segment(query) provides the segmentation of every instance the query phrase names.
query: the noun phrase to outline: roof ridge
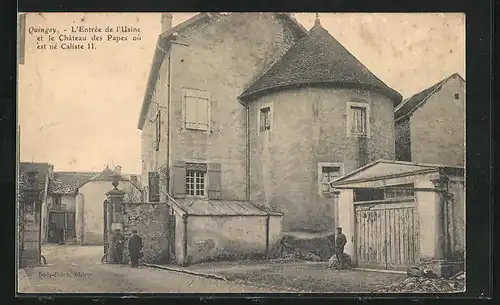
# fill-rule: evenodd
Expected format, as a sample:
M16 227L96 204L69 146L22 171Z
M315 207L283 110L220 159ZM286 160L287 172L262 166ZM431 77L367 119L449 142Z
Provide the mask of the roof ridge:
M433 85L428 86L421 90L413 94L402 102L402 103L395 108L395 112L396 111L406 102L410 100L417 95L422 93L427 90L442 83L452 77L454 75L459 73L455 73L437 82L432 84ZM434 90L427 95L425 96L428 96L434 92Z
M258 78L241 94L240 98L249 97L272 88L281 88L292 85L299 85L327 83L332 84L339 83L360 86L364 86L379 90L389 97L399 102L402 97L397 91L391 88L366 67L362 62L324 28L317 24L309 31L307 35L296 41L262 76Z
M414 94L402 102L394 109L394 113L398 115L401 109L407 105L408 105L409 109L406 109L406 112L395 118L397 121L412 114L416 109L422 105L439 89L446 83L451 79L457 75L460 79L465 82L465 81L457 71L447 77L420 91ZM409 104L415 99L419 98L413 106ZM420 94L424 94L423 96L419 97Z

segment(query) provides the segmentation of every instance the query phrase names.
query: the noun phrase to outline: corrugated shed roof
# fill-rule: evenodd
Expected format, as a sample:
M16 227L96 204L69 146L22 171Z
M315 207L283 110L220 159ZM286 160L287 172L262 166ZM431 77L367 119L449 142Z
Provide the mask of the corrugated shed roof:
M213 200L195 199L186 198L184 199L177 199L175 200L188 215L202 215L206 216L210 215L219 216L264 216L268 215L268 211L260 208L248 201ZM281 213L274 211L269 211L269 214L274 215L282 215Z
M426 89L415 94L401 103L395 110L395 119L398 119L402 117L410 114L424 102L432 95L445 83L450 79L454 77L459 77L463 80L458 73L455 73L450 76L442 80L430 87Z
M270 89L283 87L316 84L334 84L349 85L373 90L377 90L395 100L395 105L401 101L402 96L379 79L371 72L355 57L323 28L318 22L306 36L296 42L263 76L258 79L246 90L242 94L240 98L249 98Z

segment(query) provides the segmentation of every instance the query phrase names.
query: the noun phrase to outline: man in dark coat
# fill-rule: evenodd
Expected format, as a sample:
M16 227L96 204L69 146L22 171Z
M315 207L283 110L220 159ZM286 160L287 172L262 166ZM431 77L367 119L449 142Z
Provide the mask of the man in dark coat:
M138 266L138 262L141 257L141 251L143 246L142 239L137 233L136 229L132 230L132 235L129 240L128 242L128 246L131 262L131 266L135 268L139 267Z
M120 229L117 229L113 237L112 243L113 247L113 254L112 252L114 262L120 264L124 263L123 262L123 255L125 244L125 238Z
M336 256L338 264L338 269L342 269L344 266L344 249L345 245L347 242L346 236L342 233L342 228L338 226L337 231L337 236L335 242Z

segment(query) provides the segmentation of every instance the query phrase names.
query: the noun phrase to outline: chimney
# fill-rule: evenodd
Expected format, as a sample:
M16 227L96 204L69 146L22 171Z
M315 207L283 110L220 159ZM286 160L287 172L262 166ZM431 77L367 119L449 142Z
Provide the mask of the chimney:
M172 28L172 21L173 17L171 13L162 13L161 20L161 33L165 33L166 32Z
M122 173L122 167L119 165L115 166L115 169L114 169L117 174L121 175Z

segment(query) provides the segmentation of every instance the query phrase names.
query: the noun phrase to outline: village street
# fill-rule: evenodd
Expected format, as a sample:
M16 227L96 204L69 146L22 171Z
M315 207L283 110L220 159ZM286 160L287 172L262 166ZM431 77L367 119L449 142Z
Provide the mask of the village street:
M61 245L59 246L44 246L41 253L46 257L48 265L41 267L21 269L18 279L18 291L22 293L135 293L217 293L253 293L272 292L270 289L237 284L233 282L212 279L170 271L142 266L138 270L126 266L102 264L100 260L102 255L102 246L81 246Z
M406 278L406 275L348 270L338 270L327 268L326 263L296 262L291 261L247 262L217 262L194 265L184 269L191 272L219 275L228 281L150 267L142 266L137 270L126 265L101 264L102 246L47 245L42 247L42 253L47 260L47 265L41 267L21 269L18 280L18 291L22 293L167 293L250 293L331 292L373 292Z

